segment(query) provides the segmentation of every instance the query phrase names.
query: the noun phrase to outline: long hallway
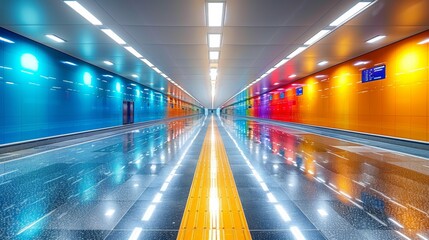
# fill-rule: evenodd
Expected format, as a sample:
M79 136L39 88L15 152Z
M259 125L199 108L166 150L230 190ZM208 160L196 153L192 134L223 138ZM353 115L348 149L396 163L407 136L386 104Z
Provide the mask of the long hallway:
M140 129L60 148L45 146L41 152L0 163L1 216L0 238L5 239L298 239L428 239L428 205L425 199L428 193L428 176L427 159L381 149L261 122L210 115L204 118L193 117L150 125Z

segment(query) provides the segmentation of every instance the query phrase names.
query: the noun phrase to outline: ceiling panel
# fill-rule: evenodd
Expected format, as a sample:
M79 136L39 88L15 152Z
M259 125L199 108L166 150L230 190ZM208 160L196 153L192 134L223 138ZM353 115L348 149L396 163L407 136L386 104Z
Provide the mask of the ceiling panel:
M205 16L204 11L206 2L198 0L182 0L178 1L164 0L149 1L133 0L97 0L98 4L115 19L118 24L125 25L159 26L205 26Z
M223 34L216 90L215 107L220 105L262 74L359 1L356 0L226 0L226 12L224 28L206 28L205 9L206 1L196 0L173 1L169 0L81 0L80 2L103 22L104 26L112 29L150 61L183 87L207 107L211 107L211 102L207 37L207 32L219 32ZM34 40L131 79L158 89L167 86L169 91L178 90L132 55L101 32L100 28L90 24L60 0L2 0L2 11L0 15L0 25ZM374 5L311 47L255 86L255 90L265 86L272 88L275 81L289 82L288 74L295 73L301 76L305 76L425 30L429 28L429 19L427 15L429 0L378 0ZM387 39L375 45L365 44L366 40L377 34L387 34ZM49 33L53 33L67 40L65 44L53 43L44 36ZM331 62L322 68L316 64L325 59ZM113 61L116 66L110 67L103 64L103 60ZM144 76L140 79L134 79L129 76L134 72Z
M130 36L131 35L135 40L142 44L160 44L181 45L179 44L190 45L190 44L197 45L195 44L203 45L207 44L207 31L205 27L201 27L167 26L125 26L124 28Z
M342 0L302 0L298 1L294 0L267 0L263 1L257 0L235 0L233 1L228 1L227 9L227 13L225 21L227 26L280 26L311 26L321 18L326 12L332 8L338 7L338 3L344 4L346 2L354 2L356 1Z

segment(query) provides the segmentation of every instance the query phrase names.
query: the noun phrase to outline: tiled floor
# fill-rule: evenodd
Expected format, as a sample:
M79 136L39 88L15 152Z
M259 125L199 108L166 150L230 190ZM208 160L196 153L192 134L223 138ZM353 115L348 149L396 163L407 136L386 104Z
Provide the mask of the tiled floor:
M217 124L223 141L252 239L429 239L429 163L427 159L324 136L317 134L254 121L216 118ZM208 120L192 118L144 128L134 131L44 153L40 153L0 164L0 239L176 239L184 212L207 127Z

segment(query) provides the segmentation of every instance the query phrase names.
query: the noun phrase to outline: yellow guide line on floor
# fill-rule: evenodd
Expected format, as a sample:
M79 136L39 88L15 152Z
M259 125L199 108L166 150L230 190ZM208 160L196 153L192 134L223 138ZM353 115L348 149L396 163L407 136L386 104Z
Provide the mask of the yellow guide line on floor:
M203 145L201 153L197 165L190 192L178 235L178 239L184 239L188 240L193 239L201 240L210 239L216 240L227 239L252 239L249 231L243 210L230 166L228 160L225 148L213 117L212 118Z

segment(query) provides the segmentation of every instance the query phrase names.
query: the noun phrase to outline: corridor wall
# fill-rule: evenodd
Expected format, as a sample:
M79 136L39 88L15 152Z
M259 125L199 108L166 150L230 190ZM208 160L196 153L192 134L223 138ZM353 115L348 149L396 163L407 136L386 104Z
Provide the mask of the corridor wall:
M0 37L10 40L10 42L0 40L0 144L9 143L58 135L76 132L122 125L122 113L123 101L134 101L134 122L139 122L202 113L199 107L164 94L130 80L124 78L26 38L4 29L0 28ZM155 78L156 73L149 73L153 75L141 76L145 78ZM174 101L173 108L169 107L170 101Z

